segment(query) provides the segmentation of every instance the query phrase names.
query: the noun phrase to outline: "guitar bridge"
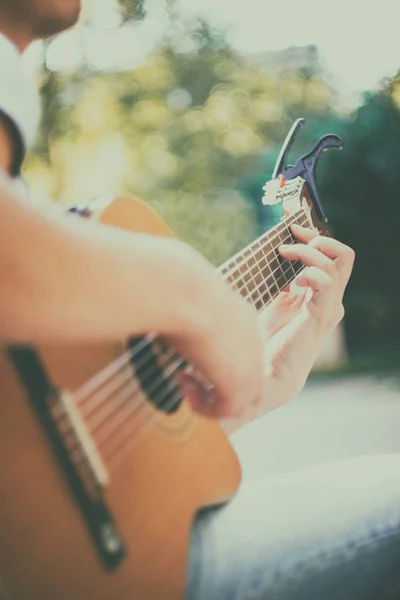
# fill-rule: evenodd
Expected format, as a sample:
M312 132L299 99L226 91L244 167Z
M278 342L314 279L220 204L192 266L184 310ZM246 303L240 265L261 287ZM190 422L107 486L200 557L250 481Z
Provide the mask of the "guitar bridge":
M27 396L47 438L50 447L63 475L73 499L80 513L100 558L107 569L112 570L121 564L126 554L126 550L121 536L103 497L103 491L109 482L108 473L78 410L74 404L73 397L66 393L60 393L54 389L36 352L29 348L8 348L8 355L26 391ZM77 443L84 459L80 468L72 456L70 439ZM59 418L61 412L67 416L68 422L63 425Z
M86 427L79 410L76 406L73 396L65 391L59 393L59 406L56 407L56 411L61 406L69 421L70 431L74 432L74 437L80 449L87 467L92 476L96 488L104 489L109 483L109 475L92 437Z

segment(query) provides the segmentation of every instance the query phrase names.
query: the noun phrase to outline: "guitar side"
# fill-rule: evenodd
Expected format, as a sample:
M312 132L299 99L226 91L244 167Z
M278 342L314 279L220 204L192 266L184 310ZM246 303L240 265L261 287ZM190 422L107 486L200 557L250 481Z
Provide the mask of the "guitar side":
M0 577L11 600L85 600L90 597L100 600L178 600L184 597L190 529L193 517L198 508L226 501L236 490L240 482L240 469L237 457L218 423L198 416L184 400L176 412L166 416L142 437L111 475L104 497L122 536L127 552L122 564L108 572L101 562L59 466L51 450L5 347L0 352ZM73 347L44 347L37 350L48 375L57 388L74 391L126 350L125 343ZM144 203L131 197L120 197L95 216L103 223L137 232L166 236L174 235L163 220ZM156 410L147 402L145 409L149 415ZM104 273L104 285L106 290L108 275Z

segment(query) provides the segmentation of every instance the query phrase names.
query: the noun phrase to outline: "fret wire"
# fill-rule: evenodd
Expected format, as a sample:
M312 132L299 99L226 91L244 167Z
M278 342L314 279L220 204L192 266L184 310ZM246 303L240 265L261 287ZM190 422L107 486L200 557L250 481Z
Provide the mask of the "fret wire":
M261 294L259 290L260 285L259 283L257 284L253 271L254 269L258 270L259 273L261 277L261 283L263 283L263 275L259 267L258 261L256 260L255 255L254 245L251 247L252 257L254 260L254 265L251 265L251 270L250 272L252 276L255 285L255 289L252 291L251 298L253 302L256 306L259 301L263 302L263 300ZM256 302L253 297L253 296L255 292L258 296L258 300Z
M227 279L237 287L237 283L240 282L240 277L236 277L240 272L240 268L245 267L245 271L243 273L245 276L249 269L246 268L248 262L243 259L243 257L250 254L248 247L244 252L237 256L236 261L240 260L234 267L226 270L222 274L225 279ZM303 214L299 215L299 218L296 223L302 226L307 220L306 216L303 210ZM275 231L274 235L265 245L260 245L260 249L262 250L275 239L278 237ZM295 219L286 222L286 227L288 231L290 227L297 220ZM263 238L265 238L265 235L260 238L256 241L259 242ZM300 221L301 217L305 217L305 221ZM273 247L266 257L273 251ZM229 264L232 264L231 260ZM236 275L233 277L231 276Z
M258 310L265 306L293 281L297 275L304 267L303 263L289 261L277 254L275 248L270 247L270 250L266 253L266 246L269 247L273 239L279 238L279 243L285 243L289 239L291 243L295 243L295 239L293 235L290 231L290 227L296 220L292 220L288 219L280 224L275 230L274 236L269 240L269 244L260 245L261 237L251 246L243 252L242 256L249 257L254 261L254 264L242 260L235 272L235 274L241 273L242 277L231 278L231 283L235 284L237 288L247 300L251 300ZM256 255L261 252L267 264L270 268L270 273L266 276L260 268ZM267 261L271 254L275 257L278 265L273 271ZM250 274L255 285L250 289L242 279ZM308 220L303 210L303 214L295 215L297 218L297 224L302 224ZM257 284L253 272L256 267L264 280ZM271 276L275 284L274 286L275 290L271 292L270 286L266 283ZM261 294L260 290L264 285L265 289ZM288 236L282 239L283 232ZM274 276L278 271L280 271L280 275ZM283 276L284 284L280 283ZM245 271L240 273L244 267Z
M230 276L232 272L236 270L238 265L240 265L245 262L243 258L245 254L248 250L250 246L249 246L244 250L240 251L219 267L218 271L226 270L224 275ZM273 229L266 232L259 237L256 241L260 243L264 241L272 242L276 235L276 231L277 225ZM295 213L286 218L287 225L290 226L296 221L296 217L299 212L299 217L305 216L303 208ZM232 269L230 265L236 260L236 264Z
M269 298L268 300L272 300L275 296L271 294L271 293L266 282L271 275L258 284L257 288L251 291L251 293L243 295L244 298L246 299L252 298L252 301L253 300L252 296L256 290L257 291L264 286L265 288L265 292L268 294ZM263 306L267 305L264 299L265 295L264 293L264 298L262 295L260 299L263 303ZM293 276L290 280L291 281L293 280ZM278 294L280 290L281 291L282 290L278 289ZM288 283L286 284L289 284L289 280Z
M267 244L262 245L260 244L261 249L270 246L272 251L277 239L280 237L280 233L285 230L288 231L290 226L296 221L296 214L293 215L290 215L285 221L281 223L275 228L269 232L267 232L266 238ZM302 217L301 213L299 216Z
M103 430L103 436L110 440L111 436L118 430L119 436L118 443L107 443L107 450L105 447L105 440L103 440L103 446L102 450L106 454L108 464L113 463L113 469L117 468L114 462L115 456L130 446L137 443L143 436L147 430L145 426L146 424L150 425L164 418L163 412L161 412L148 419L144 416L139 425L134 421L127 419L137 413L142 407L140 402L137 407L129 406L129 411L120 416L120 424L116 427L110 428L106 431ZM178 398L173 397L171 402L166 403L168 408L172 408L177 401L181 399L181 393ZM134 429L136 435L130 435ZM177 367L171 365L175 372ZM140 426L141 432L136 431ZM291 280L295 277L293 276Z
M287 278L288 273L290 274L289 277L296 275L298 271L289 268L287 264L285 264L285 268L278 267L278 268L266 274L263 274L263 280L254 289L250 290L250 293L253 293L258 290L264 285L266 285L267 280L272 278L276 283L279 281L279 275L277 275L278 271ZM283 288L285 286L278 285L279 288ZM269 291L267 285L267 290ZM271 291L270 294L271 296Z
M275 248L271 246L271 243L259 247L258 251L261 252L264 258L269 263L269 267L273 261L269 258L272 257L277 261L277 256L281 256L276 254ZM279 235L279 239L280 243L278 244L285 243L289 239L295 241L293 236L290 231L289 226L293 223L289 223L291 224L285 228L286 237L282 238L282 231ZM274 271L277 271L275 266L271 269Z
M120 428L124 426L124 422L126 425L128 420L127 418L136 412L136 408L140 409L140 404L136 407L128 405L124 410L124 413L119 415L118 421L119 425L116 424L116 426L108 429L107 432L102 429L102 435L103 439L101 443L100 440L100 430L98 433L98 438L96 435L96 439L100 442L103 446L102 450L105 450L104 445L105 441L104 436L109 438L112 432L114 434L117 429L120 431ZM164 370L167 364L162 364L161 368L163 371L163 378L167 374L169 377L168 369ZM109 452L114 453L116 447L110 448L112 447L107 443L107 457ZM137 379L138 378L134 377L129 385L137 386L138 389L137 383ZM92 431L94 424L94 430L100 425L92 422L90 428ZM172 368L174 373L177 367L173 364L169 365L170 370ZM290 278L289 283L294 279L295 275ZM174 399L174 403L181 398L180 394L178 399ZM278 289L276 293L271 300L279 293ZM124 436L124 443L126 438L128 436ZM168 357L168 361L169 359L172 357ZM179 363L178 366L181 364L178 360ZM120 411L118 409L118 414ZM130 423L130 428L132 425ZM167 392L170 394L170 391ZM125 412L128 411L128 414ZM125 402L122 403L125 404ZM107 424L110 425L110 423Z
M278 270L279 270L279 265L278 268L272 271L270 270L268 277L265 277L264 273L261 271L262 277L263 275L264 281L261 283L265 283L266 278L267 279ZM270 256L273 252L271 249L266 256L263 254L264 257L266 257ZM288 240L293 240L293 237L288 236L290 237L286 238ZM266 266L269 266L267 261L264 262L266 262ZM259 252L262 252L262 248L260 248ZM247 272L243 274L247 276ZM262 259L265 260L265 259L266 258Z
M286 271L286 268L284 271L285 262L283 258L281 256L282 260L277 256L278 262L280 263L283 277L286 279L285 275ZM292 275L294 271L292 268L291 263L290 261L286 261L286 263L287 269L292 270ZM279 237L282 244L283 242L283 241L281 237L281 234L279 234ZM289 237L293 237L290 235L289 233Z
M305 267L303 264L298 261L299 265L300 265L297 271L294 272L285 283L285 287L289 285L293 282L296 277ZM279 288L274 292L273 296L272 294L268 291L270 297L267 302L264 303L263 306L264 307L278 295L281 291ZM264 281L259 287L263 285L266 285ZM249 298L245 296L244 295L245 299L249 299Z
M262 281L257 287L259 288L263 286L264 285L266 285L266 280ZM267 287L267 291L272 298L271 293L268 288L268 286L265 287ZM252 291L252 292L253 293L255 290ZM270 275L271 276L272 272ZM268 276L267 279L269 278Z
M253 263L249 264L247 261L240 264L236 270L234 270L230 276L227 276L227 272L223 274L225 278L243 294L247 289L248 292L253 291L249 288L248 281L253 275L252 271L253 271L256 265L256 263L259 268L259 261L256 260L253 252ZM265 250L261 245L257 250L257 254L261 253L266 266L267 266L268 262L268 258L271 253L269 250L265 255Z
M275 279L276 268L271 265L273 265L273 261L267 260L267 266L269 269L268 277L265 278L266 283L272 276L272 279L274 286L270 285L267 284L268 289L269 289L272 296L276 293L272 290L275 289L279 290L279 286L276 277ZM275 255L273 251L272 247L270 247L270 250L266 255L263 247L262 251L265 257L266 257L272 254L275 259Z
M86 397L90 397L95 390L106 380L111 379L114 374L120 370L127 361L129 361L131 356L141 354L142 350L150 344L156 338L156 334L152 333L144 337L134 350L131 350L125 353L117 360L112 363L100 373L96 376L92 378L84 385L76 391L75 396L78 402ZM233 269L228 266L231 262L241 256L242 252L240 251L223 264L216 271L221 275L228 276L238 273L237 266ZM306 222L308 219L303 208L288 217L285 222L290 226L296 219L306 218ZM272 241L274 237L274 227L260 236L256 241L260 248L263 241L269 237L269 241ZM238 283L237 279L233 278L233 283ZM303 224L298 220L297 224ZM224 274L222 269L226 269Z
M246 255L251 256L254 260L254 264L248 265L248 261L243 260L243 257L237 264L233 272L240 272L236 267L247 267L254 284L255 284L255 288L250 291L252 297L253 295L260 290L257 289L266 284L264 280L257 284L254 274L250 271L257 267L261 275L264 277L263 273L259 267L256 255L261 251L264 257L268 257L271 252L274 253L273 248L268 252L263 245L263 242L268 242L264 245L271 244L277 236L282 243L281 233L286 229L286 233L289 233L289 240L290 238L290 225L294 222L296 222L296 215L294 219L289 219L285 222L280 224L278 228L275 231L274 235L266 234L262 236L246 251ZM297 274L295 268L292 268L293 274L291 274L287 283L291 283ZM280 292L279 287L270 299L272 299ZM305 267L298 261L295 262L299 263L301 269ZM113 364L113 372L118 369ZM129 356L133 355L132 349L128 354ZM119 370L119 362L116 360L116 364ZM294 239L292 235L291 243L294 243ZM261 294L258 294L260 301L262 298ZM287 270L280 269L287 274ZM178 360L179 366L182 363ZM92 386L94 385L92 379L91 381ZM232 275L232 269L228 269L230 270ZM272 296L270 292L268 296ZM283 241L286 241L286 236ZM82 394L83 396L88 394Z
M290 276L294 274L294 270L293 270L291 265L291 261L286 260L278 254L275 249L276 259L279 265L278 269L279 268L281 272L279 275L279 279L282 277L284 281L284 284L278 287L283 287L288 285L287 272L291 272ZM284 243L284 240L282 240L281 233L278 233L281 243ZM289 239L294 239L289 230Z
M261 301L263 306L265 306L267 301L272 299L271 291L270 291L266 282L267 279L264 272L266 270L264 269L269 267L268 263L268 259L265 254L262 244L258 244L258 248L255 257L259 255L263 256L262 261L266 262L265 263L265 267L262 267L260 261L256 259L256 264L261 276L261 284L257 287L264 288L260 295ZM265 299L267 295L267 300Z
M283 258L274 250L275 257L279 265L278 270L279 268L281 272L278 280L283 277L285 285L288 285L293 279L297 274L297 273L293 265L293 262ZM286 231L290 240L295 244L295 238L288 227ZM279 232L279 238L281 243L286 243L287 237L282 239L282 233L284 232ZM282 286L278 286L283 288L283 283Z
M254 265L252 263L250 272L253 278L255 288L252 292L251 297L255 305L256 303L253 297L255 292L258 296L258 301L262 302L262 298L261 294L259 290L259 283L256 282L261 278L261 283L264 278L257 260L256 258L255 251L256 244L254 243L251 247L252 260L254 261ZM254 270L256 271L257 275L254 274Z
M276 248L272 247L268 245L269 251L267 252L263 248L263 253L276 279L276 274L280 269L284 272L291 268L291 261L288 261L282 257L277 253ZM289 240L295 242L295 240L288 227L285 232L287 237L283 237L282 232L279 236L280 243L285 243Z
M250 294L243 294L243 288L241 289L242 295L245 295L247 297L258 291L261 296L261 292L260 288L265 287L262 291L263 294L262 299L264 295L264 302L265 300L265 295L271 296L271 291L269 288L268 280L272 275L273 280L275 274L270 268L267 263L265 268L260 272L262 277L262 281L256 285L256 288L252 290Z
M231 283L236 284L236 287L240 287L240 283L246 283L246 276L250 272L251 275L253 275L252 271L255 265L246 261L239 265L236 269L231 272L229 277L226 271L224 274L225 276ZM257 254L261 252L263 256L263 260L265 259L267 263L269 258L273 254L273 250L268 243L263 246L259 246L256 250ZM252 250L253 258L257 257ZM268 247L268 252L265 251L266 246Z

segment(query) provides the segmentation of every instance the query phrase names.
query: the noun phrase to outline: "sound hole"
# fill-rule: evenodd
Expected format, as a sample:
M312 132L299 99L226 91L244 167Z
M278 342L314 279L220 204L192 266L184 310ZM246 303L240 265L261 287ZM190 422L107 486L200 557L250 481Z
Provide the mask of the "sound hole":
M141 337L135 337L130 340L129 347L133 350L131 361L137 379L143 392L156 409L168 414L172 414L178 410L183 399L183 396L175 377L177 370L184 365L183 361L174 353L170 350L167 344L161 339L157 339L146 343L147 338Z

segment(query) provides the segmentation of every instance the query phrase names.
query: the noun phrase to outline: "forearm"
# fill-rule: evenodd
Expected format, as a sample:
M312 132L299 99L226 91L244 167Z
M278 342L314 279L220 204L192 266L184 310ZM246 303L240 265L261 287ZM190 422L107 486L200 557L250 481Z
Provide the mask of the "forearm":
M198 256L192 261L191 250L178 241L125 232L64 215L53 209L41 211L32 208L16 197L7 181L2 179L0 183L0 279L2 283L0 298L0 339L25 342L114 339L156 330L163 335L178 331L193 317L187 312L195 309L201 286L202 261Z

